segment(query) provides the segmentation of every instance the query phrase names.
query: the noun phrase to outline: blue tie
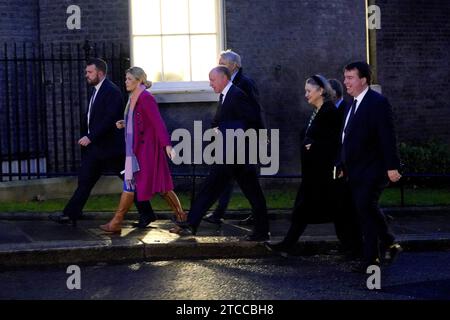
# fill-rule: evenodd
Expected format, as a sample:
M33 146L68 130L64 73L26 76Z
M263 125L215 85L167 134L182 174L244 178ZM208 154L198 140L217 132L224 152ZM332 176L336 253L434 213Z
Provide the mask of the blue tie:
M88 126L88 134L89 132L89 124L92 112L92 108L94 101L95 94L96 92L96 88L94 87L92 91L92 93L90 101L88 108L88 116L87 120Z
M95 86L92 91L92 93L90 101L89 109L91 109L93 104L96 91L96 90Z

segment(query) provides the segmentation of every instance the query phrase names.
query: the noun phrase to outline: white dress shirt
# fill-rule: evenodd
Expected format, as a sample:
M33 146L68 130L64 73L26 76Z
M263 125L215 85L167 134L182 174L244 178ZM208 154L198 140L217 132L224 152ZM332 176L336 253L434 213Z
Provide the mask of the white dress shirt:
M96 90L93 96L94 97L91 97L90 103L88 109L87 117L88 133L90 133L89 130L89 125L91 109L93 104L94 104L96 96L97 95L99 91L101 86L106 78L103 78L95 87Z
M228 92L230 88L233 84L230 80L228 83L222 91L221 93L222 93L223 95L222 104L225 99L226 95Z
M354 99L358 100L357 101L354 113L356 114L357 111L359 106L369 89L369 87L368 87L364 90L356 97ZM348 114L347 114L345 122L344 129L342 133L342 142L344 142L345 134L345 129L346 127L350 116L351 110L349 110Z

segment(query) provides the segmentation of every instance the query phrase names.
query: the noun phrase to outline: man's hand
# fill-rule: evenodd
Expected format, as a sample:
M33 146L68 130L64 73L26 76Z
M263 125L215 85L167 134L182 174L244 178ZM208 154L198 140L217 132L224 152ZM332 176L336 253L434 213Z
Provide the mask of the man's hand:
M90 139L86 136L82 137L78 142L78 144L84 147L86 147L91 143Z
M391 182L396 182L400 180L401 176L399 172L397 171L399 170L388 170L387 173L389 178Z
M120 120L116 122L116 126L118 129L122 129L125 128L125 120Z

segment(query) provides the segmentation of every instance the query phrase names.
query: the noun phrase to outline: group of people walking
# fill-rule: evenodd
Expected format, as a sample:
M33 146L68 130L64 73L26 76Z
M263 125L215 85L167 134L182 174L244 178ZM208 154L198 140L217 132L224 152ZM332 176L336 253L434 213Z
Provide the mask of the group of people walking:
M186 219L186 215L175 192L168 164L167 157L172 158L174 154L166 127L160 115L157 104L154 98L146 89L151 86L144 71L138 67L132 67L126 71L126 88L129 93L129 98L124 112L122 95L119 88L106 78L107 70L107 63L100 59L92 59L87 62L86 75L87 82L94 87L91 96L82 132L83 136L78 143L82 146L81 165L78 177L78 186L62 213L50 215L50 219L59 223L71 223L76 225L76 221L82 217L82 210L94 186L103 173L107 171L114 172L123 180L123 190L117 210L112 220L108 223L99 227L104 231L116 233L121 231L121 224L126 213L134 202L140 214L139 222L134 226L143 228L157 219L149 201L157 192L165 199L175 214L177 220L182 221Z
M253 224L253 232L245 239L249 241L265 241L266 248L277 253L288 254L310 223L334 222L337 235L344 249L360 259L352 271L364 272L369 265L380 264L381 260L392 261L401 250L389 228L384 215L378 206L380 195L389 182L395 182L401 179L391 106L385 97L369 88L371 77L369 64L355 61L344 68L344 85L353 102L347 105L343 98L343 85L336 79L329 80L320 74L312 75L305 82L305 97L312 108L312 114L301 133L300 141L302 177L293 208L290 228L281 243L271 243L266 201L257 174L257 166L253 164L213 164L201 190L193 201L189 213L185 213L175 192L167 160L175 156L166 127L154 98L147 90L151 85L144 71L138 67L127 69L125 82L129 97L124 111L122 96L117 86L107 79L107 63L100 59L92 59L86 63L86 80L93 88L79 144L83 147L77 188L62 213L50 215L50 219L59 223L76 223L82 216L82 210L95 184L105 171L112 171L123 179L123 190L117 210L111 221L99 227L105 232L119 233L126 213L134 202L140 214L139 222L133 225L142 229L157 219L149 202L157 192L165 199L174 212L176 225L169 232L196 234L202 219L219 224L231 196L235 180L251 205L252 215L247 221ZM221 53L218 65L209 72L210 85L219 96L219 104L211 126L224 134L227 129L260 129L265 127L255 82L243 74L240 57L237 53L228 50ZM205 217L206 213L219 198L219 208L211 215Z

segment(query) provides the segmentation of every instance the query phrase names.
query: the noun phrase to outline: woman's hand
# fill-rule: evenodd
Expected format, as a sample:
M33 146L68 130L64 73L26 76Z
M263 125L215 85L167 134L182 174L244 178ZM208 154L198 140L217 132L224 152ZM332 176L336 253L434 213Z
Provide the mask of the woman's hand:
M311 145L312 144L308 144L306 145L305 146L306 150L308 150L309 152Z
M166 146L166 153L168 157L172 160L176 157L176 153L174 149L173 150L172 146Z
M122 129L125 128L125 120L120 120L116 122L116 126L118 129Z

